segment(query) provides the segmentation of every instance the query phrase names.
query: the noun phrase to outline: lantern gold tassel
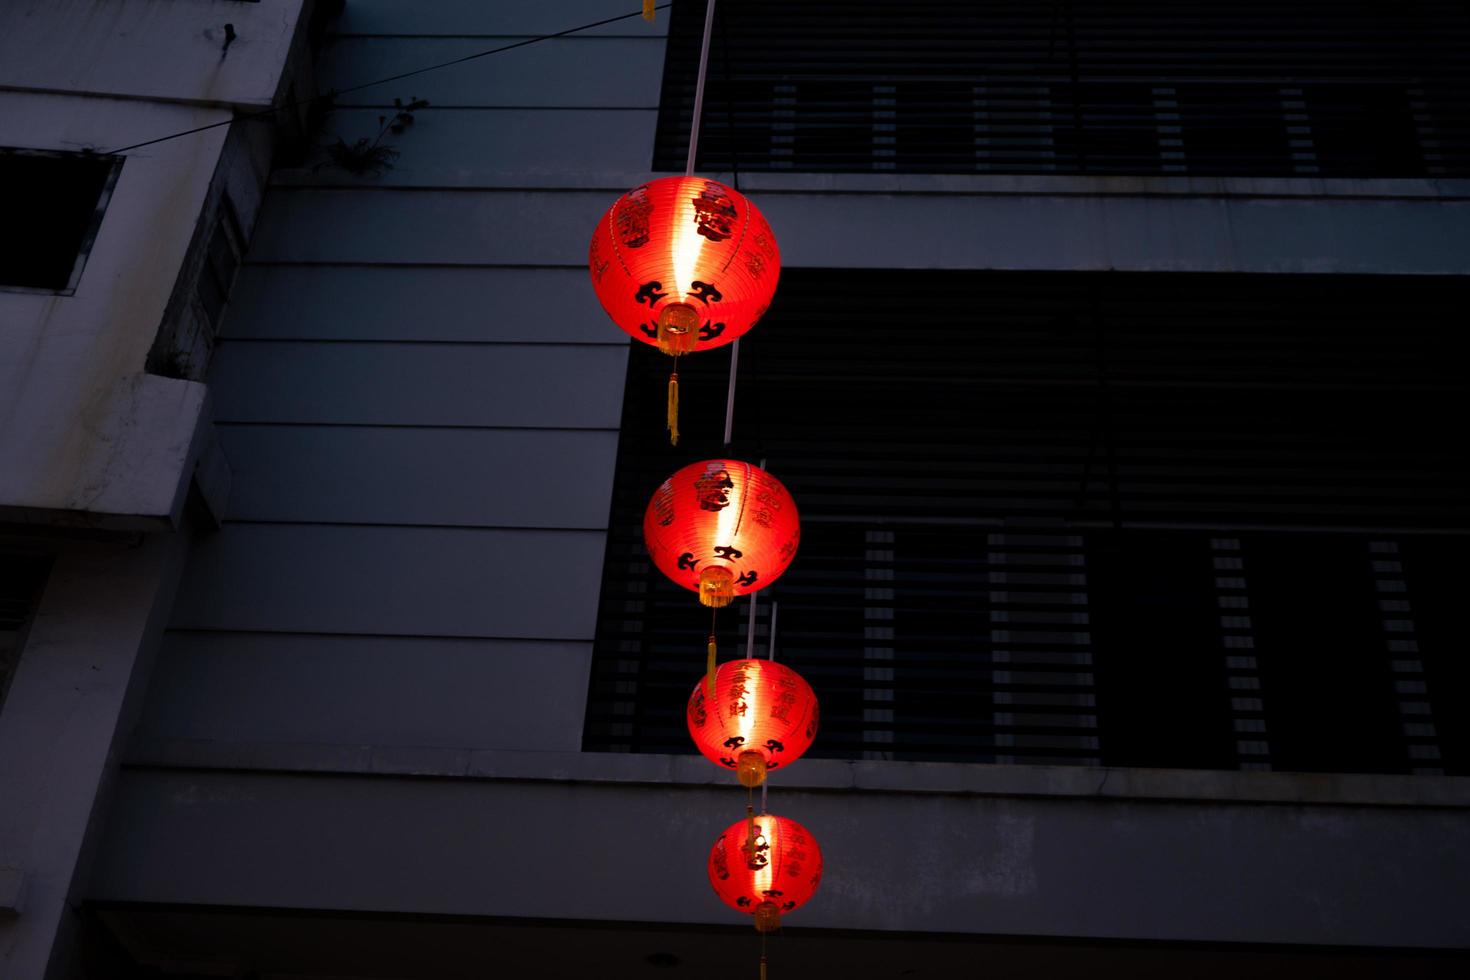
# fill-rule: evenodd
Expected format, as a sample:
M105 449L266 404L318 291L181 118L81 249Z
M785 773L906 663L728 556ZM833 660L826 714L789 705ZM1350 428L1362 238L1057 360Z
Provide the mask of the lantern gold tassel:
M642 16L645 21L652 22L655 20L655 10L656 0L643 0L642 11Z
M712 633L708 638L707 649L706 698L710 702L714 701L717 669L717 650L715 637Z
M678 375L676 371L670 374L668 385L667 408L667 427L670 433L671 445L677 445L679 438L678 422L679 400Z
M765 955L763 954L760 960L760 968L759 970L760 980L767 980L767 963Z

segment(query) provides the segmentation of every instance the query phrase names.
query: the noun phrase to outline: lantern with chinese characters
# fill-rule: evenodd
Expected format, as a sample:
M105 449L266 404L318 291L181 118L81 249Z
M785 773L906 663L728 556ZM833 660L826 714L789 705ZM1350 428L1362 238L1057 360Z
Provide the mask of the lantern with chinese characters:
M711 883L720 899L732 908L752 915L758 932L769 932L779 928L781 916L800 907L812 897L821 881L822 857L818 843L803 826L791 819L768 814L749 815L729 828L715 841L709 857L708 872Z
M719 666L715 679L713 697L709 697L705 681L697 684L688 701L686 718L690 734L701 753L713 763L735 771L741 784L750 788L762 784L768 770L796 761L811 745L818 727L818 702L811 688L799 674L788 667L768 660L740 659Z
M736 596L751 593L774 582L789 565L799 545L800 531L797 507L783 484L758 466L736 460L720 459L694 463L679 470L656 490L647 508L644 523L645 542L657 567L677 584L697 593L702 604L713 607L727 606Z
M716 181L686 176L655 179L632 190L617 200L596 226L589 249L589 266L594 288L604 309L622 330L674 357L724 345L746 333L767 310L775 291L781 265L775 238L765 218L741 193ZM670 379L669 425L673 442L677 442L677 372Z

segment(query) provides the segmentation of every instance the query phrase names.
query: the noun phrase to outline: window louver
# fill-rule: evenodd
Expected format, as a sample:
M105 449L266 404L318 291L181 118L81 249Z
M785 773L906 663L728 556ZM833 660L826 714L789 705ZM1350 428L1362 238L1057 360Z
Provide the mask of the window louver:
M1144 0L1122 3L955 0L911 3L742 1L718 6L698 165L702 170L850 172L1388 177L1462 176L1470 172L1470 10L1460 3L1247 2ZM671 21L654 168L683 170L705 4L678 2Z
M779 602L778 657L803 671L823 700L823 732L814 754L851 758L1361 771L1470 770L1461 657L1466 635L1453 603L1469 583L1458 555L1470 525L1470 484L1458 422L1466 391L1453 350L1470 286L1452 279L902 271L788 270L773 311L742 348L734 454L767 463L801 503L804 533L798 561L762 599L755 649L763 654L771 598ZM683 462L718 454L728 359L712 354L680 363L686 438L672 451L660 424L668 359L640 348L632 353L586 733L588 750L689 752L681 706L700 674L708 614L651 568L640 539L641 513L656 485ZM745 604L720 613L724 657L744 650ZM927 308L972 310L963 320L914 322L906 296L925 295Z

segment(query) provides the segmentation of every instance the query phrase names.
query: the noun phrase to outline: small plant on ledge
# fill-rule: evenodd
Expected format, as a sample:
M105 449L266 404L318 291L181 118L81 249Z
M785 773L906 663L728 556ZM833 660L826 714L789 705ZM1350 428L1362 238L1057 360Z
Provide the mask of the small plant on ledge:
M413 123L415 111L430 106L428 101L411 96L407 103L398 97L393 100L395 114L378 116L380 129L375 138L361 137L351 144L338 136L336 143L325 148L329 160L316 166L315 170L329 163L355 175L376 174L393 167L393 161L400 155L398 150L381 142L389 134L400 134Z

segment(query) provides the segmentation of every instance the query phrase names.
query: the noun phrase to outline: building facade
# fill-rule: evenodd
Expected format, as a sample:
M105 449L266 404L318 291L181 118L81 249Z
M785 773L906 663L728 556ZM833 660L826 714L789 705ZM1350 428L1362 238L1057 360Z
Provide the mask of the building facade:
M1459 975L1466 964L1470 831L1457 550L1468 522L1454 352L1470 265L1463 70L1470 20L1453 4L1369 5L971 4L730 3L715 24L700 170L750 194L779 235L784 277L769 317L743 345L731 454L766 460L803 508L804 550L748 627L743 606L721 630L724 650L776 651L813 683L825 712L813 757L771 777L769 808L811 828L827 859L821 892L770 945L773 971L864 974ZM0 977L363 977L749 975L760 944L703 881L710 842L743 812L746 794L686 745L680 713L702 666L703 617L639 556L636 521L653 485L682 464L721 453L726 354L690 359L681 446L661 433L664 364L606 321L584 272L591 228L619 193L682 165L703 3L519 44L633 11L605 0L528 5L350 0L330 23L299 3L33 4L5 14L0 151L29 159L119 148L215 122L230 125L102 156L104 204L79 272L0 292L6 324L0 483L9 684L0 730ZM336 91L317 129L304 110L247 115Z

